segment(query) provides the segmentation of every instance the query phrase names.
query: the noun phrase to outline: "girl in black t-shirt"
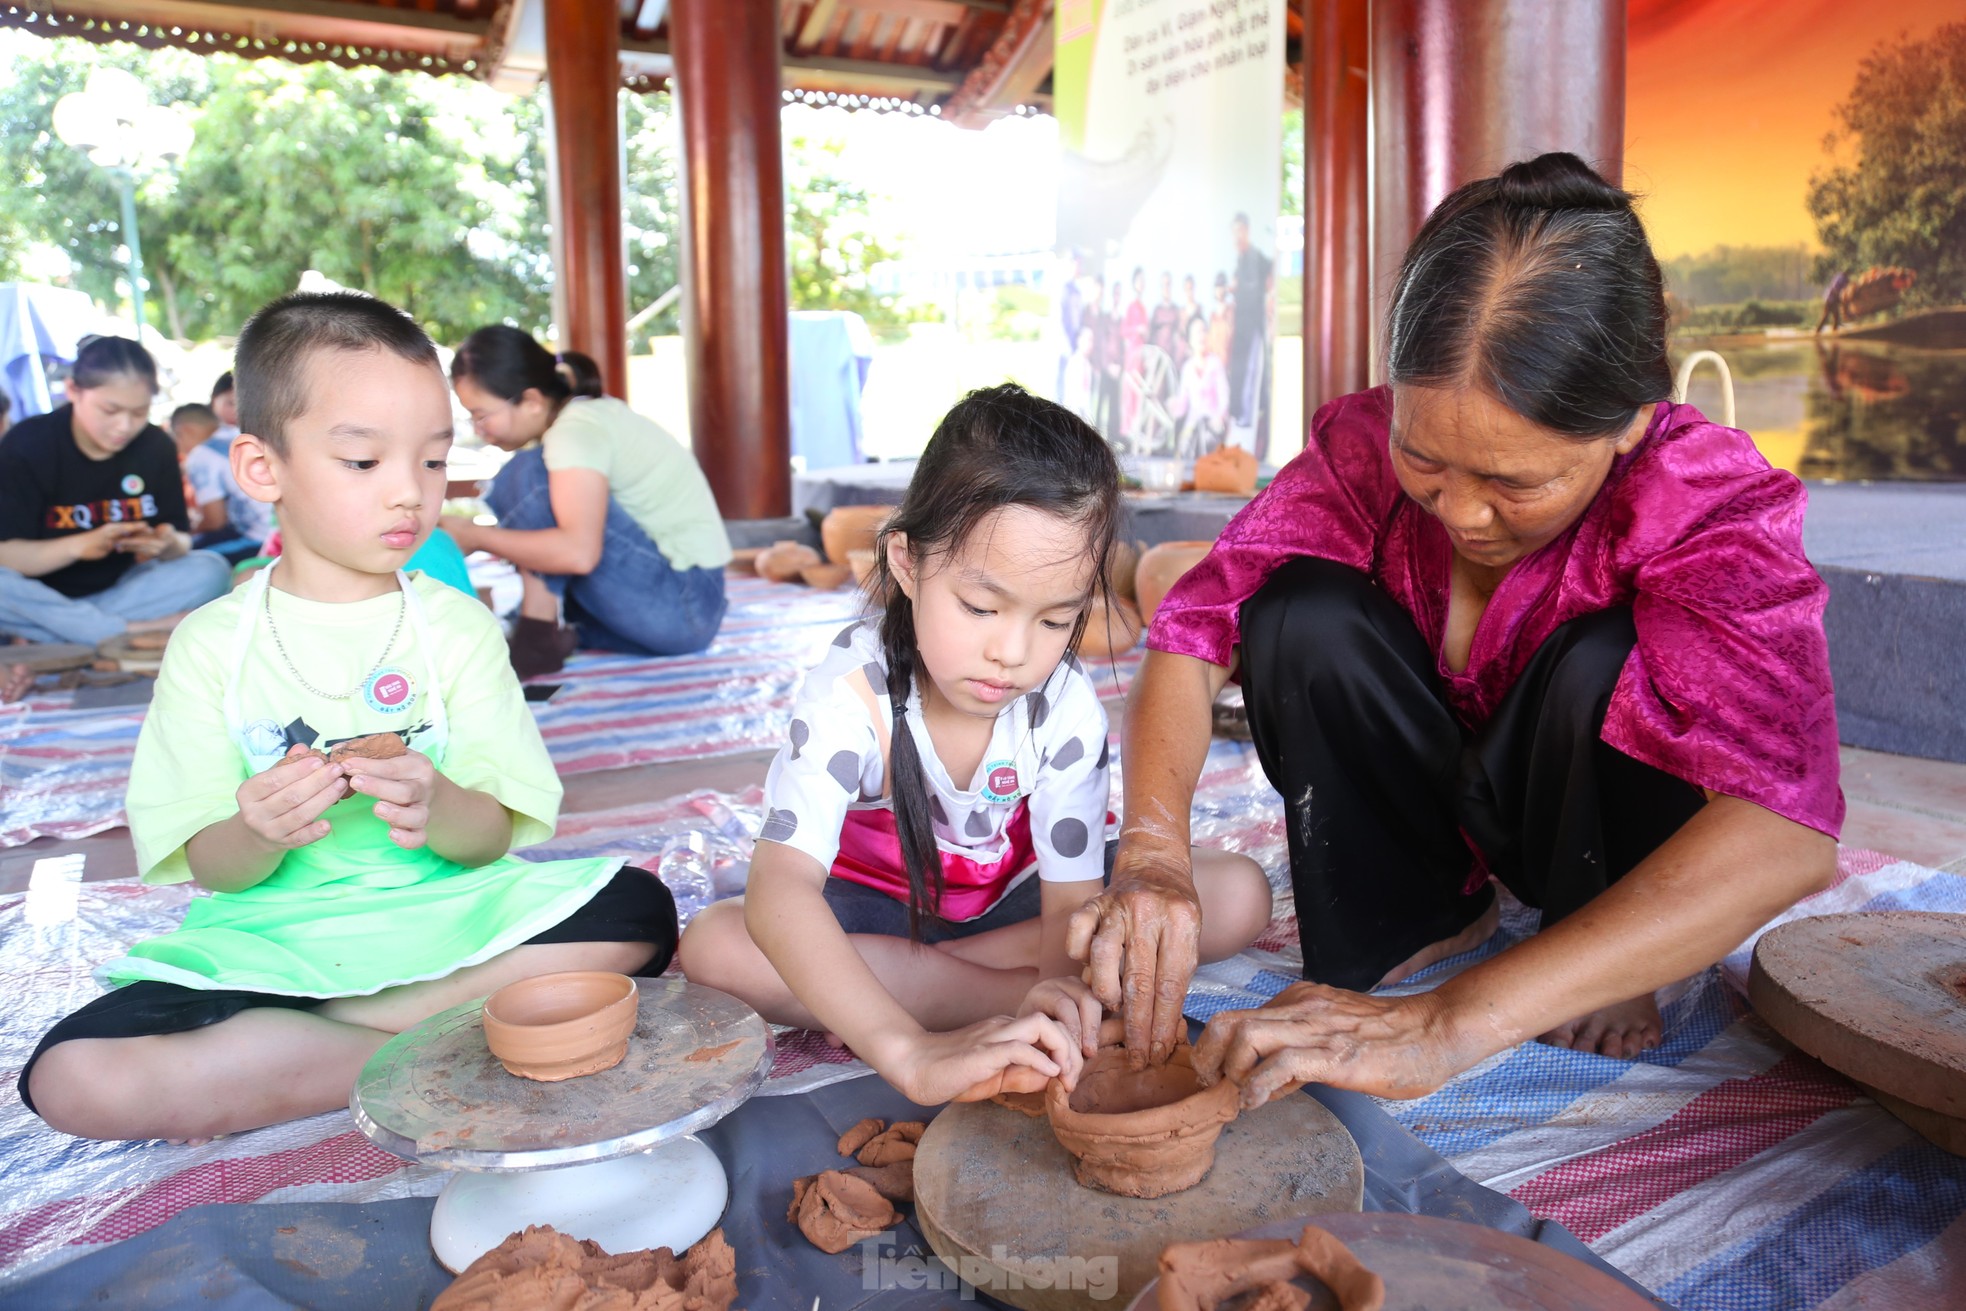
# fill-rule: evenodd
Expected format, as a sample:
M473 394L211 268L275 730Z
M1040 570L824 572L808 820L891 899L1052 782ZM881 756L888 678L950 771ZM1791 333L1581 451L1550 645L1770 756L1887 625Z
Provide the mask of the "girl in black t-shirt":
M127 631L169 628L184 613L225 593L230 567L216 555L192 551L175 445L147 418L158 387L154 361L137 342L119 338L97 338L81 350L68 385L69 403L48 414L21 421L0 438L0 634L34 641L97 644ZM0 672L0 697L25 691L17 672Z

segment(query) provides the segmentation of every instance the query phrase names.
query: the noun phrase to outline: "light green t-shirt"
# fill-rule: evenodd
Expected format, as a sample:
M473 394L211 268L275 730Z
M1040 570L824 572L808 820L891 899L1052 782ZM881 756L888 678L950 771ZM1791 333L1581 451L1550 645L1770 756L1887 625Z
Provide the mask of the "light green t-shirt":
M244 586L190 614L172 635L132 766L126 805L142 878L149 883L176 883L191 879L183 847L197 832L238 812L237 790L250 772L225 719L223 691L238 665L240 719L251 734L272 735L301 718L323 743L373 732L414 727L429 719L428 670L439 671L450 733L442 772L460 787L488 792L513 813L513 848L545 841L554 830L563 789L511 667L506 641L487 607L424 573L410 575L425 615L424 631L435 650L422 651L415 624L406 619L382 663L403 673L412 684L407 710L380 713L360 694L335 702L300 690L262 620L256 624L241 665L235 649L241 609L254 589ZM273 587L270 597L281 643L302 677L316 688L336 693L352 687L374 667L403 602L396 591L364 601L338 604L305 600Z
M659 425L612 396L570 400L541 440L547 469L592 469L607 477L611 495L643 529L674 568L722 568L733 557L723 522L708 483L692 453Z

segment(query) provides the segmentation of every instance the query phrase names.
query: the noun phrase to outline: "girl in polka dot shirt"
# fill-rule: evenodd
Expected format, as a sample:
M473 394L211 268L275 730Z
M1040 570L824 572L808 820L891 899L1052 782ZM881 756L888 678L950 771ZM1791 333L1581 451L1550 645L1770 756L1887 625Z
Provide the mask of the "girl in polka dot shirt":
M1101 890L1108 870L1108 723L1095 686L1074 653L1107 568L1120 510L1117 463L1100 435L1064 408L1010 384L970 394L945 417L922 456L902 504L883 528L871 593L879 612L841 632L806 680L766 785L766 814L744 898L712 904L693 920L678 950L687 977L742 997L772 1021L830 1031L911 1099L924 1104L1038 1087L1057 1074L1070 1085L1096 1044L1101 1012L1067 947L1069 920ZM1225 852L1194 852L1204 960L1233 955L1262 931L1270 916L1270 887L1255 863Z

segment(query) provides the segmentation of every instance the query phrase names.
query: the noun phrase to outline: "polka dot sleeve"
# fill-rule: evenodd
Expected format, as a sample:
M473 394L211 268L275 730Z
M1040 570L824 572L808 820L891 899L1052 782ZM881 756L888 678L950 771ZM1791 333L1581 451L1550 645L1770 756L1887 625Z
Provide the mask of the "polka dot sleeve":
M879 795L882 764L879 742L870 714L869 701L885 707L885 699L875 699L859 659L845 646L836 646L809 675L794 706L786 740L769 768L764 791L764 818L758 839L779 843L804 852L829 871L838 852L841 829L850 804Z
M1082 673L1068 667L1056 697L1034 729L1039 738L1042 762L1028 803L1039 876L1049 882L1102 879L1109 794L1108 720L1102 704Z

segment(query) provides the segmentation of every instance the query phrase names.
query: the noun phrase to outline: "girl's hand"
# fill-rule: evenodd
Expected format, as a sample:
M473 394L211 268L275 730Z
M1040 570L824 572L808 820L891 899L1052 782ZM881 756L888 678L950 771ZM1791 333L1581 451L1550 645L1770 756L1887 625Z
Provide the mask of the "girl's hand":
M1074 1045L1079 1064L1097 1053L1104 1008L1089 987L1077 977L1066 975L1041 980L1027 993L1017 1015L1043 1014L1056 1020ZM1077 1073L1075 1069L1068 1085L1075 1083Z
M1300 983L1285 989L1261 1009L1222 1012L1210 1020L1194 1052L1195 1067L1207 1085L1224 1076L1242 1085L1242 1106L1253 1108L1302 1084L1316 1082L1393 1099L1424 1097L1474 1062L1460 1059L1445 1003L1435 992L1389 998L1350 992L1313 983Z
M347 763L350 790L375 798L374 813L389 824L390 840L409 851L426 845L431 803L437 784L437 773L428 755L409 749L402 755L385 759L354 758Z
M323 757L298 745L291 747L286 758L244 781L235 793L241 821L253 836L272 850L287 850L307 845L327 835L331 826L319 817L346 794L342 766L328 764Z
M1016 1018L999 1016L954 1031L920 1035L900 1050L892 1061L877 1064L877 1069L896 1089L918 1104L935 1105L954 1100L979 1100L1001 1089L1023 1090L1034 1075L1039 1085L1069 1068L1074 1083L1081 1060L1074 1043L1054 1019L1034 1014Z

